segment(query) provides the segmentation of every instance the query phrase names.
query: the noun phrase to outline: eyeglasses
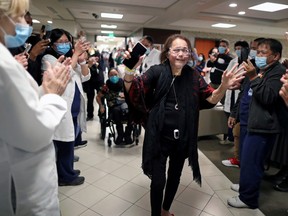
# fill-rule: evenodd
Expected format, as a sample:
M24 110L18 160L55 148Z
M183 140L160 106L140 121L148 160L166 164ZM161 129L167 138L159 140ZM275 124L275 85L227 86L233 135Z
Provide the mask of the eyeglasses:
M187 56L191 54L191 50L190 50L186 48L177 48L173 49L169 48L171 52L175 55L179 55L181 51L183 54L183 55Z

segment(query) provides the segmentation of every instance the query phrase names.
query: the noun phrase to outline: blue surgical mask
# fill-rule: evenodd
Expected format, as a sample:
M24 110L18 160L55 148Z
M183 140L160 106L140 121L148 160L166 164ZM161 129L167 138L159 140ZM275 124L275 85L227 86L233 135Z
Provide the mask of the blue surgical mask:
M241 50L235 50L235 52L239 59L241 56Z
M109 79L111 82L115 84L118 83L119 79L119 77L115 75L113 77L112 75Z
M59 54L63 54L64 55L71 49L71 45L70 42L65 42L67 43L56 43L56 49Z
M198 59L198 61L201 61L199 62L203 61L203 57L201 56L199 56Z
M258 68L261 69L265 68L267 65L267 57L260 57L256 56L255 59L255 63Z
M224 54L226 52L226 48L222 46L219 46L218 48L219 54Z
M15 25L15 35L8 35L2 27L0 27L4 34L4 42L6 47L8 48L12 48L19 47L25 44L26 41L30 36L32 32L33 28L27 24L17 23L16 23L8 16L7 16L11 22Z
M257 54L257 50L253 50L251 49L249 53L249 55L252 59L256 59L255 58Z
M148 56L151 51L150 47L149 49L148 47L145 53L146 56Z

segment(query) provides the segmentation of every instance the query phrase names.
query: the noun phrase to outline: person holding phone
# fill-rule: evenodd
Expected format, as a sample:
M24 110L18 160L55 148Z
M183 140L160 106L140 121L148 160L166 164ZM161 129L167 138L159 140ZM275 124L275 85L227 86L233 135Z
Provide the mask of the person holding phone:
M170 209L173 200L178 188L184 163L187 157L192 170L194 179L201 186L201 177L198 159L197 138L199 114L199 109L210 108L215 106L225 94L226 90L234 85L244 78L243 73L238 73L242 68L232 73L235 69L237 64L229 71L224 72L222 78L222 84L215 90L209 85L205 81L202 76L187 64L191 57L192 46L189 39L179 34L175 34L167 38L161 53L161 64L153 66L142 75L138 77L134 76L135 70L126 68L124 79L124 83L126 99L129 106L129 110L135 122L140 119L136 117L146 116L145 131L143 148L142 167L143 171L151 180L150 192L151 212L151 216L172 216ZM169 156L169 166L166 180L166 163ZM130 54L127 50L125 54L127 60L130 58Z
M67 104L61 97L66 88L70 78L69 73L69 64L71 63L69 59L64 62L65 65L59 63L53 68L49 63L44 73L41 89L35 81L22 65L16 61L7 48L12 48L24 45L25 41L31 35L31 29L24 19L25 12L29 9L29 0L4 0L5 4L0 3L0 51L1 55L0 62L0 97L1 101L0 110L0 171L1 175L0 188L0 214L5 216L24 215L33 215L35 216L46 215L60 216L58 193L57 176L55 158L55 149L52 140L55 130L65 114L67 110ZM19 35L19 27L21 27L21 35Z

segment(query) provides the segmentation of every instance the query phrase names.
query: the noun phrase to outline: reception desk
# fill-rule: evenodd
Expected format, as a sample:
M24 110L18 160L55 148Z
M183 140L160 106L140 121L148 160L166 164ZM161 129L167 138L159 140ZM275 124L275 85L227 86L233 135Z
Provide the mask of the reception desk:
M202 110L200 112L199 121L198 136L207 136L212 135L223 134L227 133L228 128L227 123L227 119L226 115L223 110L223 106L217 106L212 109L208 109Z

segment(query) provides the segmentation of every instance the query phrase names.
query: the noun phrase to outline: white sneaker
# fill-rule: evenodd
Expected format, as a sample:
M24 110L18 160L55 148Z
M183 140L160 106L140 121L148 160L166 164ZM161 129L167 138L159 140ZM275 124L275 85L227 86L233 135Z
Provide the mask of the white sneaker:
M236 208L251 208L239 199L239 196L235 196L230 198L227 200L228 205L229 205Z
M234 144L234 142L227 139L225 140L223 140L219 141L219 144L224 145Z
M225 166L232 167L239 167L240 163L238 159L234 158L230 158L226 160L222 160L222 164Z
M234 191L237 192L239 192L240 185L238 184L232 184L230 188Z

